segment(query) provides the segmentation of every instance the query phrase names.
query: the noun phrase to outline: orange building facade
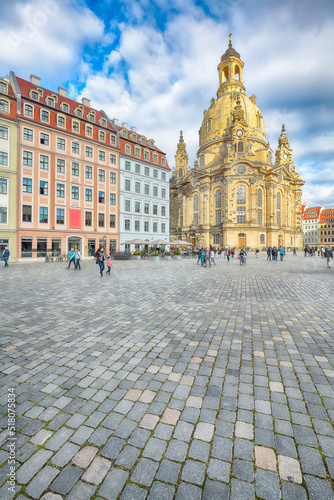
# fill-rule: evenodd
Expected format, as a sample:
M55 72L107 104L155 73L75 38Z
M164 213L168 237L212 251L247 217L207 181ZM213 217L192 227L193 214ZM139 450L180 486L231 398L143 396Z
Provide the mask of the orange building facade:
M71 248L78 248L84 258L93 256L98 246L102 244L108 252L119 249L118 206L120 148L117 130L104 112L91 108L89 99L83 98L81 104L68 98L66 90L60 87L56 93L41 87L39 78L32 75L30 82L17 77L11 71L10 80L17 99L18 113L18 151L17 254L19 260L44 258L48 254L59 255L68 253Z

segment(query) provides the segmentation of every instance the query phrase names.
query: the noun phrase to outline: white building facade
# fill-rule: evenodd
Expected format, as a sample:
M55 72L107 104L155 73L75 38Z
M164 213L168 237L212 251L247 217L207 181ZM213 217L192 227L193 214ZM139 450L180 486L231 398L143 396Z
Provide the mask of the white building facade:
M306 205L303 210L302 217L303 247L313 247L319 245L319 222L321 213L324 208L322 205L318 207L310 207L310 208Z

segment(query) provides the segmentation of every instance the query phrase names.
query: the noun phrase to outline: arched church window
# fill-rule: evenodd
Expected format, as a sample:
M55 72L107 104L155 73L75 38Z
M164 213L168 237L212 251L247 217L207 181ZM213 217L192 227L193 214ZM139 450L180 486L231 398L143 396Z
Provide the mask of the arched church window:
M183 172L182 168L179 168L178 173L178 175L180 178L183 177Z
M244 145L243 141L239 141L237 145L237 151L239 152L243 152L244 150Z
M216 207L217 208L221 208L221 192L222 191L218 190L215 195Z
M260 244L265 244L265 236L266 235L262 234L260 236Z
M237 188L237 223L245 223L246 221L246 190L245 186L241 185L240 184Z
M240 68L237 66L235 66L235 80L239 81L240 79Z
M195 226L199 225L198 224L198 206L199 208L198 200L198 196L196 193L193 198L193 204L194 222Z
M182 229L183 225L183 200L181 200L180 205L180 226Z
M260 189L258 189L257 195L257 199L258 207L262 207L262 190Z
M277 217L277 225L280 226L281 226L281 193L279 192L278 191L276 197Z

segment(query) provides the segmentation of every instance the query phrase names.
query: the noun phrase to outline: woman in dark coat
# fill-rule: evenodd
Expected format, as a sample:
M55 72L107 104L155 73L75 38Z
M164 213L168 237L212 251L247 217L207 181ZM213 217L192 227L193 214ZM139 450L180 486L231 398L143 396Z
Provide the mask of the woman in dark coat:
M98 250L96 252L94 256L96 258L96 262L99 264L100 272L100 276L103 277L103 273L105 266L105 259L104 250L102 246L100 246Z

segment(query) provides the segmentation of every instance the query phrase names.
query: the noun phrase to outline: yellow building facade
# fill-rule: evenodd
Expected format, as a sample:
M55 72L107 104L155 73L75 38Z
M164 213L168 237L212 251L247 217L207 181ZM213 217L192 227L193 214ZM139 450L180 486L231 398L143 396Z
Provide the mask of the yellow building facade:
M254 95L247 97L243 83L243 63L238 52L234 49L230 37L229 46L218 65L219 83L217 98L212 98L209 109L205 110L202 124L199 131L199 147L194 168L189 168L185 141L181 133L175 157L175 168L170 183L170 231L171 237L181 238L191 242L197 247L212 245L216 247L245 248L262 248L270 246L302 247L301 200L301 188L304 183L296 171L292 159L292 150L283 124L275 155L266 139L263 118Z

